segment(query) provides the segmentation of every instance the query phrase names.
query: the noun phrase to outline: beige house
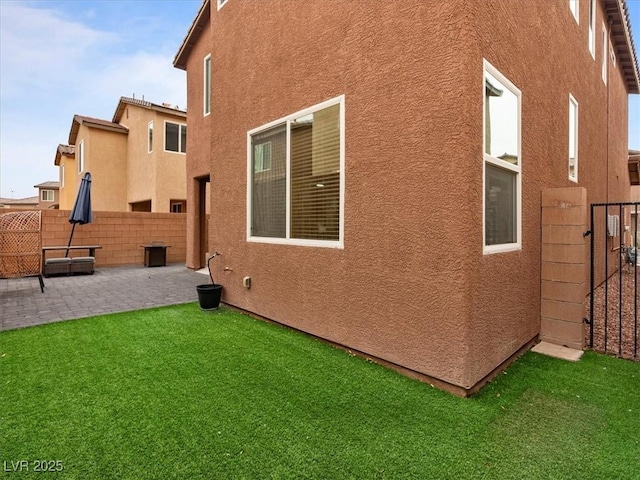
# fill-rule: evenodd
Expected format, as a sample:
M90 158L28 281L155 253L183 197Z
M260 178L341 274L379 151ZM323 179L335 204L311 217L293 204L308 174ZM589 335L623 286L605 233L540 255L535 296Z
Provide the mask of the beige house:
M94 210L111 211L186 212L186 112L168 104L158 105L143 100L121 97L111 121L76 115L73 119L67 145L58 145L54 162L60 169L60 209L71 209L81 179L85 172L92 173L92 203Z
M38 189L38 209L57 209L59 205L59 191L60 183L57 181L48 181L33 186Z

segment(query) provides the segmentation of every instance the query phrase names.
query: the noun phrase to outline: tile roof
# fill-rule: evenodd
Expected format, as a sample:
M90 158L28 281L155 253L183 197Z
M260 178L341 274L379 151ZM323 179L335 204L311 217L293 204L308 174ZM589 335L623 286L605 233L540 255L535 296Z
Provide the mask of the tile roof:
M121 121L126 105L134 105L172 115L177 116L182 118L186 118L186 110L181 110L177 105L173 106L168 103L164 103L161 105L146 101L143 99L137 99L123 96L120 99L112 120L112 121L116 123Z
M78 115L74 115L68 141L68 144L75 145L77 137L77 135L80 125L85 125L90 128L97 128L127 134L128 134L129 129L117 123L106 120L90 117Z
M60 187L60 182L58 181L47 181L36 185L34 185L34 188L40 188L59 189Z

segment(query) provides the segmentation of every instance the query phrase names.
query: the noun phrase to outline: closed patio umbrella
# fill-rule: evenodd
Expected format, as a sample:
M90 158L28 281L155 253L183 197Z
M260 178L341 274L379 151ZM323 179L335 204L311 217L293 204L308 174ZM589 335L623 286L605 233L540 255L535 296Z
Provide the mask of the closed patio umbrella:
M74 231L77 224L84 224L91 223L93 219L92 214L90 189L91 191L91 175L88 171L82 178L74 206L69 217L69 222L73 224L73 225L65 256L69 256L68 255L72 240Z

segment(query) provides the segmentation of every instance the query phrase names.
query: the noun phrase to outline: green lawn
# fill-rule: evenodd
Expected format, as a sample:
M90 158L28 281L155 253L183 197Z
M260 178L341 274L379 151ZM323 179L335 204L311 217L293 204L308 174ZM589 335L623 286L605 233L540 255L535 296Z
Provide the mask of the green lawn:
M576 364L528 353L474 398L462 400L291 330L226 310L202 313L196 304L178 306L98 317L0 333L0 465L7 478L152 479L310 478L329 479L421 478L608 479L640 478L640 364L588 353ZM61 461L62 473L35 473L36 460Z

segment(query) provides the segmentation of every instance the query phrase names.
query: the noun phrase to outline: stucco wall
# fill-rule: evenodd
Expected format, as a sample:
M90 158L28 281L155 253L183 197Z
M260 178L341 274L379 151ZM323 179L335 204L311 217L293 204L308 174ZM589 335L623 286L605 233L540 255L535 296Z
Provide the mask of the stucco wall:
M85 172L90 172L92 176L92 208L96 211L127 211L127 185L126 180L127 158L127 134L96 128L91 128L81 125L78 132L76 146L76 156L79 143L84 140L85 155L83 172L79 173L75 170L76 191Z
M580 104L579 186L587 187L589 202L625 197L624 160L619 154L626 146L626 101L621 76L614 71L606 89L600 77L600 45L596 42L596 62L588 54L585 7L577 26L566 2L472 1L376 3L375 8L360 2L329 2L317 0L292 9L289 2L271 2L269 10L254 2L231 2L211 14L211 38L213 66L213 111L201 134L190 130L189 177L203 168L199 162L211 155L211 249L222 253L214 265L214 277L225 286L223 301L463 388L471 387L540 332L540 199L543 188L576 186L567 176L569 92ZM246 242L247 131L344 93L346 118L344 249L337 249L251 243ZM482 124L483 58L488 60L522 91L522 250L483 256L482 221L483 175ZM197 74L202 70L203 50L189 58L189 112L200 112ZM244 275L253 278L249 291L241 286ZM619 175L617 180L606 183L607 174Z
M71 210L73 207L77 193L77 185L76 181L77 173L77 167L74 156L66 155L61 155L59 174L60 178L59 203L60 209L65 210ZM64 179L61 177L64 173Z
M211 27L209 23L201 32L199 41L194 47L187 63L187 100L189 107L187 111L187 119L188 127L186 163L187 167L187 202L188 206L187 225L187 266L198 269L201 265L200 224L199 216L201 212L199 185L199 179L208 176L212 171L215 176L217 167L211 164L211 114L205 116L203 112L204 84L203 66L204 58L212 52L211 39ZM218 66L212 62L212 85L216 83L219 77ZM224 99L215 97L211 100L213 112L219 109L218 105ZM214 89L214 94L223 95L221 91Z

